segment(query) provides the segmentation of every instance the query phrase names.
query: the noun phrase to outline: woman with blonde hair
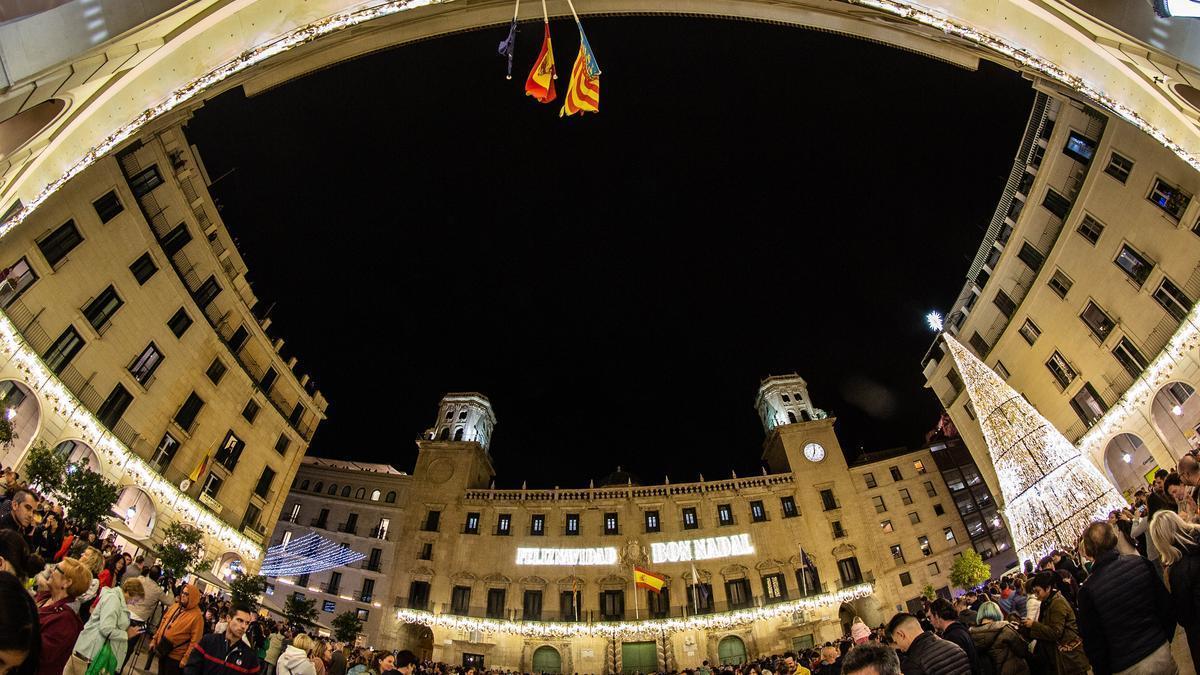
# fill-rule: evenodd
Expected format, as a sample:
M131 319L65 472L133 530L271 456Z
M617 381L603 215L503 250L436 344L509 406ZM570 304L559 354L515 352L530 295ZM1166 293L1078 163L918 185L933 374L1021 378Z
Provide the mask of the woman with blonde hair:
M70 604L76 597L87 590L92 580L91 572L85 565L75 558L66 557L51 568L48 577L42 577L36 601L38 608L41 633L41 656L38 666L37 675L62 675L84 624Z
M1152 519L1149 530L1150 543L1158 550L1163 568L1163 578L1171 597L1178 623L1184 627L1194 664L1200 662L1200 524L1188 523L1173 511L1159 510Z
M326 653L328 650L328 645L326 641L322 639L317 639L313 641L313 646L308 650L308 655L313 664L316 675L325 675L326 666L324 660Z
M307 635L302 633L296 636L279 657L277 664L277 675L316 675L315 667L308 655L314 648L314 640Z

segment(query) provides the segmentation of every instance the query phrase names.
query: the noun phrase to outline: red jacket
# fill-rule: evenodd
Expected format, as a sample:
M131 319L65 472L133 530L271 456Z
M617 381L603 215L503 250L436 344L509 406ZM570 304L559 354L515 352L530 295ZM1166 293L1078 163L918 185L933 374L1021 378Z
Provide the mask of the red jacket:
M54 556L53 561L60 561L66 555L75 539L75 534L70 534L65 537L62 545Z
M83 624L76 612L69 606L70 597L43 607L39 604L48 598L48 594L42 592L37 598L39 605L39 619L41 635L41 656L36 675L61 675L72 653L74 645L83 628Z

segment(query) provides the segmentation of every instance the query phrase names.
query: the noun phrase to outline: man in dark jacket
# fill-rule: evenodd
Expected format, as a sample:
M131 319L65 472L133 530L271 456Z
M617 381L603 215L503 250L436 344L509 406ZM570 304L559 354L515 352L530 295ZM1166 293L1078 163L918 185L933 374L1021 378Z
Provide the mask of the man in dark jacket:
M11 508L9 512L0 517L0 529L9 529L19 532L31 548L35 548L35 542L33 537L35 513L38 506L38 500L29 490L19 489L14 493L10 503Z
M1174 673L1177 667L1170 650L1170 641L1174 634L1176 622L1168 593L1149 561L1137 555L1118 555L1116 532L1108 522L1095 521L1085 529L1083 540L1084 554L1093 561L1092 572L1079 591L1077 620L1085 651L1096 675L1107 675L1136 667L1135 672Z
M978 658L974 642L966 625L959 620L959 612L951 603L943 598L937 598L931 605L931 621L943 639L958 645L967 655L970 667L970 672L978 675L979 671Z
M905 613L899 613L892 618L885 632L903 654L901 661L901 669L904 675L966 675L971 672L970 663L965 652L957 645L922 629L920 623L915 616Z
M233 606L232 613L224 633L214 633L206 635L193 647L183 671L185 675L256 675L260 669L259 661L254 649L244 638L247 628L254 617L253 612L245 605L238 604Z

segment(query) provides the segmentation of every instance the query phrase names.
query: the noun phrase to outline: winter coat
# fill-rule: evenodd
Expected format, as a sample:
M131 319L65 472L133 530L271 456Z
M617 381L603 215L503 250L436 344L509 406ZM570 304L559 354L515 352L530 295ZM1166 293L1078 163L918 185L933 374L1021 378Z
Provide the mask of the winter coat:
M852 624L850 633L852 639L855 644L861 644L865 642L870 638L871 632L869 628L861 621L857 621Z
M309 658L313 665L316 675L325 675L326 671L325 665L322 658L315 656Z
M254 649L244 638L230 644L224 633L212 633L203 637L192 649L183 668L184 675L256 675L261 667Z
M204 633L204 625L203 616L198 606L200 593L195 589L188 588L186 605L178 602L165 612L160 620L159 624L151 643L155 645L165 636L175 646L168 656L172 659L183 664L190 654L191 647L201 639Z
M284 648L284 639L282 634L276 631L270 634L268 638L268 645L264 659L265 662L273 666L276 665L278 659Z
M1173 637L1176 623L1168 592L1149 561L1140 556L1120 555L1112 549L1100 555L1094 562L1091 575L1081 586L1078 598L1078 625L1088 659L1096 675L1105 675L1127 669L1148 656Z
M346 671L346 661L345 656L342 650L335 649L332 654L330 665L327 671L329 675L345 675Z
M277 668L277 675L316 675L315 669L312 662L304 651L293 646L289 645L278 658L276 666Z
M36 675L61 675L72 653L73 646L83 628L83 624L76 612L70 608L70 599L68 598L43 606L39 606L50 596L43 592L38 595L41 642L41 654Z
M1169 583L1169 593L1173 609L1178 623L1186 629L1193 630L1200 626L1200 546L1193 545L1184 549L1182 558L1166 568L1165 573Z
M1028 646L1013 624L1005 621L987 623L968 630L981 659L991 661L992 667L990 671L982 667L980 672L990 672L996 675L1029 675L1030 670L1025 658L1028 653Z
M1039 641L1038 648L1052 653L1050 661L1055 664L1057 675L1081 675L1088 672L1090 666L1086 655L1082 647L1074 611L1062 594L1053 590L1050 595L1039 607L1038 618L1029 629L1031 638Z
M1007 598L1003 598L997 602L1006 616L1011 613L1015 613L1022 618L1027 616L1028 597L1024 592L1019 593L1014 590Z
M97 608L93 611L74 645L74 652L93 660L107 642L110 646L118 663L124 663L128 645L128 629L131 622L123 590L119 588L106 588L101 591Z
M957 645L941 638L930 632L925 632L913 641L901 658L901 671L906 675L966 675L971 673L970 662L965 652Z
M957 645L966 653L972 674L973 673L979 674L979 659L972 639L966 625L959 621L955 621L947 625L941 636L945 640L952 642Z

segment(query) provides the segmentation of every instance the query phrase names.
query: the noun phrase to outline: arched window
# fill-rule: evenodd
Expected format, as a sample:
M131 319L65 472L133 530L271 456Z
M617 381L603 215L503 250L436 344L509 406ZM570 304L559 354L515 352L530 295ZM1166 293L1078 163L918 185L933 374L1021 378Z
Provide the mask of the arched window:
M807 410L801 410L801 419L804 421L810 421L812 420L811 416Z
M365 488L360 487L357 491L355 495L355 499L364 499L366 494Z
M309 481L310 480L306 479L301 483L300 488L302 490L308 490L309 486Z
M464 430L463 428L459 428L455 431L454 438L455 441L459 441L463 440Z
M352 489L350 485L346 485L342 487L341 496L348 498Z
M381 495L381 491L379 490L374 490L371 495L371 498L370 496L371 501L379 501Z
M324 488L324 484L323 481L318 481L315 485L314 487L314 491L318 493L322 492Z
M396 491L389 491L385 498L385 503L395 503L396 499Z
M332 496L337 494L337 485L330 483L327 493L328 495Z
M791 411L787 411L787 415L790 423L796 423L797 419L795 413Z
M438 439L444 441L449 439L450 431L448 427L447 428L443 428Z
M461 422L461 420L465 420L467 416L467 410L463 409L459 414L458 418Z

